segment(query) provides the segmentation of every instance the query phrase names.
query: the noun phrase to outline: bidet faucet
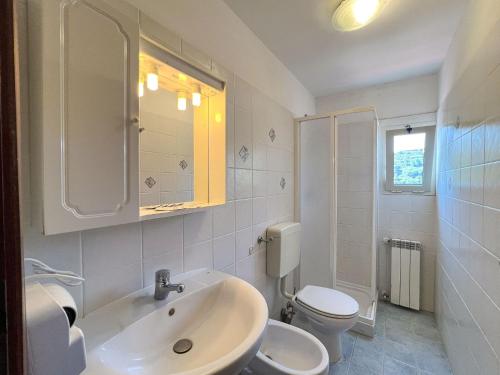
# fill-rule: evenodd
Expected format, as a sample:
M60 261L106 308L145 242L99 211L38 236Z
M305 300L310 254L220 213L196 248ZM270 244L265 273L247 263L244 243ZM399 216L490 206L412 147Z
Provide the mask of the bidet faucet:
M185 288L185 284L174 284L170 283L170 270L166 269L162 269L155 272L155 287L154 300L162 300L166 299L171 291L175 291L178 293L182 293Z

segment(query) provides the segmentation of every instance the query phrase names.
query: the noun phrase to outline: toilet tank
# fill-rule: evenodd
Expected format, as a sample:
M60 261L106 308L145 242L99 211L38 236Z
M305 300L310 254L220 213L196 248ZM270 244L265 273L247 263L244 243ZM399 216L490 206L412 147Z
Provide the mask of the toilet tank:
M272 277L280 278L285 276L297 267L300 262L300 241L301 223L286 222L270 226L266 232L268 240L272 239L267 245L267 274Z

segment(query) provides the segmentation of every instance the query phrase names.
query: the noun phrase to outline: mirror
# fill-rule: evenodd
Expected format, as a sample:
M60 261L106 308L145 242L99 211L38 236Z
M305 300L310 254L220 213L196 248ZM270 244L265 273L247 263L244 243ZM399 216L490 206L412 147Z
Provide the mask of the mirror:
M209 203L209 164L210 116L218 96L224 97L223 82L219 81L150 42L142 39L141 46L139 72L140 134L140 203L142 208L157 210L170 210L188 205L194 206ZM222 115L213 114L215 122L222 119Z

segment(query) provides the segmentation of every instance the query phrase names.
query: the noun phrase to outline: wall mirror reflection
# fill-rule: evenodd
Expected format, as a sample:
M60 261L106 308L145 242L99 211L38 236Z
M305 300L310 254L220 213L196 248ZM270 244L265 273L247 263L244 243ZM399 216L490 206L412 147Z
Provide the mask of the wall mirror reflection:
M142 209L160 211L209 203L209 167L210 113L214 117L212 127L222 122L222 112L214 110L216 102L224 99L224 83L192 66L155 44L143 39L141 45L139 64L139 85L138 89L140 113L140 203Z

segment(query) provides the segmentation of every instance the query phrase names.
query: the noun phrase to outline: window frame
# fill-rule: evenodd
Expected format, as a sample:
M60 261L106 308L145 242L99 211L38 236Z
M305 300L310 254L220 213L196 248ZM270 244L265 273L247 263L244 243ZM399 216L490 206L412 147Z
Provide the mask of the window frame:
M434 180L434 163L435 137L436 125L431 125L420 126L409 124L413 127L411 134L415 134L426 133L424 157L423 182L421 185L394 185L394 137L400 135L408 134L406 128L387 129L385 133L385 153L386 165L385 191L389 193L402 193L425 194L434 194L433 182Z

